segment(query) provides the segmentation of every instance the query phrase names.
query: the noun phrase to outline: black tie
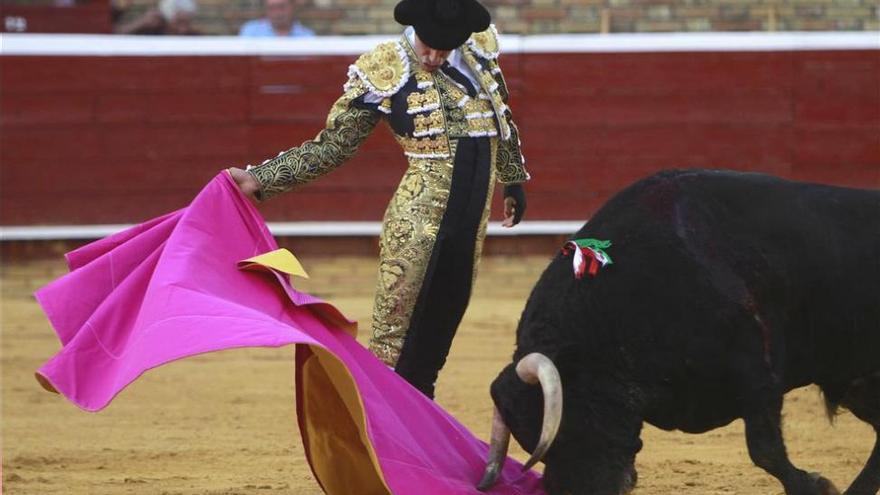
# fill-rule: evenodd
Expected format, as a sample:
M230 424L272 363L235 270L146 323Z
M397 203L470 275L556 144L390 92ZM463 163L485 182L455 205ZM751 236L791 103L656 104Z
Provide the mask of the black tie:
M441 65L440 69L453 80L465 88L470 97L475 97L477 93L470 80L460 71L446 62Z

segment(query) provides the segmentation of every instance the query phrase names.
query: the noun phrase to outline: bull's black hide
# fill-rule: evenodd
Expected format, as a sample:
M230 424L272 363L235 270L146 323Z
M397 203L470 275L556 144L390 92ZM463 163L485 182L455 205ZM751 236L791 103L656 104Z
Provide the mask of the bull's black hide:
M678 171L661 173L638 182L614 196L573 238L610 239L613 264L601 269L595 277L574 278L570 255L558 254L537 282L520 319L514 363L505 368L491 386L492 398L519 444L531 452L541 431L542 403L540 387L525 384L514 374L514 364L527 353L540 352L552 358L562 378L564 409L560 431L545 458L545 486L551 494L617 495L634 483L633 462L641 446L639 435L644 420L662 429L701 433L743 417L751 460L782 481L788 495L834 493L829 481L797 469L788 461L781 433L780 416L783 393L815 382L825 394L829 414L842 405L878 430L880 426L880 192L793 182L764 175L719 171ZM875 446L865 469L845 493L855 495L874 495L880 486L880 446Z

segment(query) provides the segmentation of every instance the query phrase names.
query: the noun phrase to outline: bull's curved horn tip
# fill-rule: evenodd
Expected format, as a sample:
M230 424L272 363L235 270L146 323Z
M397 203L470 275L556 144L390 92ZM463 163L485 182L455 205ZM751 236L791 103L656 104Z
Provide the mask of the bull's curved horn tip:
M477 485L477 490L481 492L485 492L492 488L496 482L500 472L501 465L497 464L493 466L487 466L482 478Z
M510 437L510 430L506 425L500 412L497 407L494 410L490 443L486 467L482 478L478 484L477 489L482 492L489 490L496 482L502 470L506 460Z

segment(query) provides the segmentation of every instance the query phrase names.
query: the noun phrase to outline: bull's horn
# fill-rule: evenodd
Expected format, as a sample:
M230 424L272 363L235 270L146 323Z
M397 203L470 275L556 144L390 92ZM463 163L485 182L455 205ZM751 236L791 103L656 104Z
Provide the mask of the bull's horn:
M543 354L537 353L531 353L520 360L515 369L520 379L527 383L532 384L540 383L543 391L544 401L544 408L542 429L539 441L529 460L523 467L523 471L527 471L543 458L553 442L560 426L562 413L562 388L560 376L553 362Z
M503 418L496 407L494 411L493 421L491 434L489 455L483 477L477 486L478 491L485 491L491 488L495 483L502 469L507 456L510 437L510 431L504 422Z

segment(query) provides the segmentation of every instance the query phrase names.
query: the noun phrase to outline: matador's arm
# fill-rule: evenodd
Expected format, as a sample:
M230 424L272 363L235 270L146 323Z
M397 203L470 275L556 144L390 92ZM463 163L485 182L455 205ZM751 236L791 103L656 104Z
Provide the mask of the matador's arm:
M326 128L314 139L284 152L248 171L261 186L256 195L259 199L265 199L310 181L333 170L353 155L384 114L390 113L391 97L401 88L410 76L407 54L401 45L395 41L378 44L373 50L362 55L349 69L349 79L344 87L345 93L333 106L327 119Z
M503 116L507 121L511 133L507 139L500 139L496 159L496 166L498 181L505 184L513 184L526 182L530 177L525 168L525 159L522 153L518 129L512 117L509 107L509 91L500 68L496 59L490 61L490 69L499 87L499 91L506 108Z
M502 120L501 133L495 163L498 181L506 185L523 183L530 178L524 166L525 160L522 154L518 130L513 120L509 106L509 91L498 61L500 50L497 32L494 25L490 25L489 29L471 36L467 43L469 48L480 58L485 61L484 66L491 75L489 83L497 88L497 93L501 99L500 111Z

